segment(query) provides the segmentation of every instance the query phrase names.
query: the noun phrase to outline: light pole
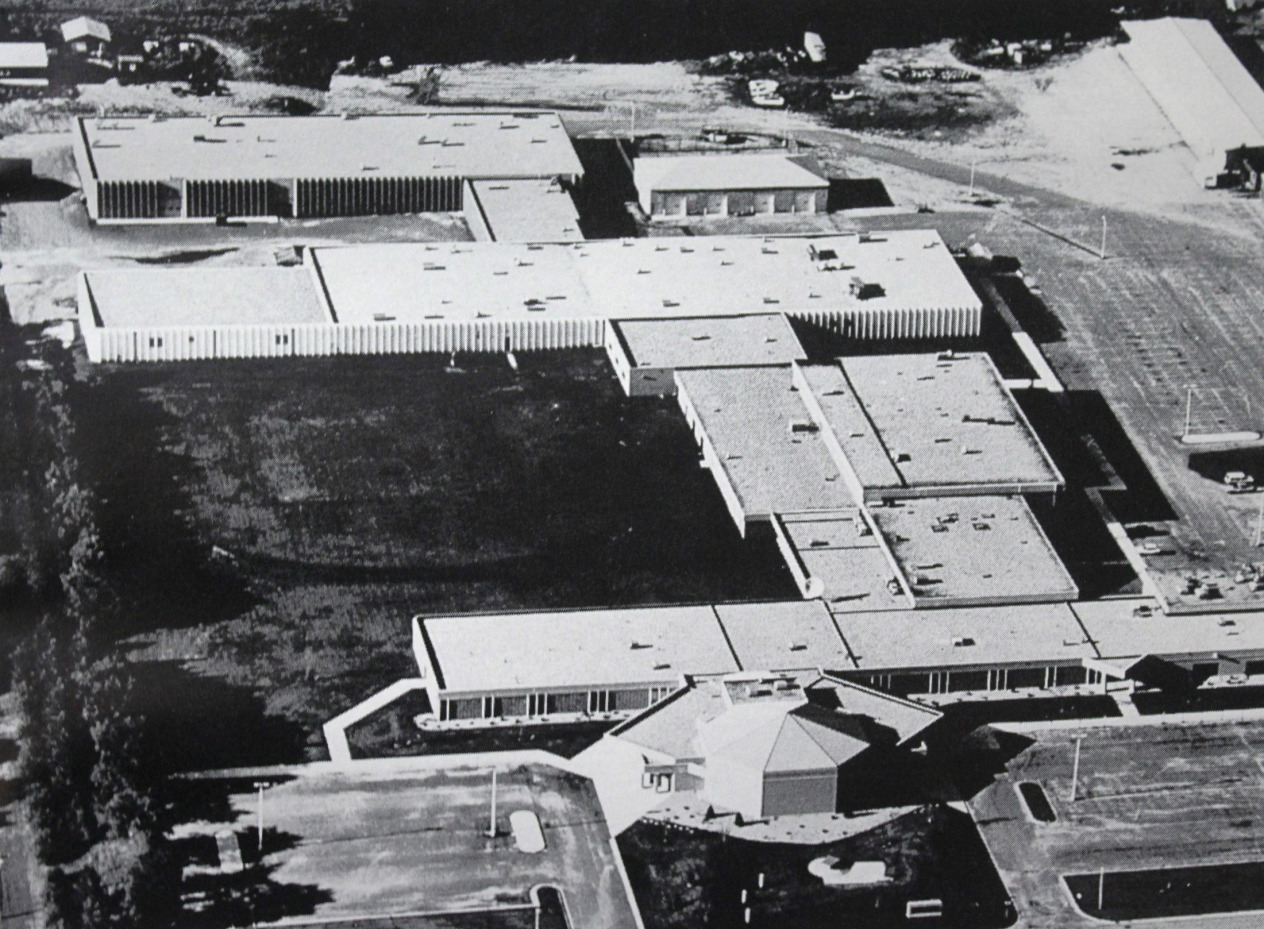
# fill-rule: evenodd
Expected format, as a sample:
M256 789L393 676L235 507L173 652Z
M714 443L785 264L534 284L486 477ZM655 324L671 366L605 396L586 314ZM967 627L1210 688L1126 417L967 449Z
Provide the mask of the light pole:
M258 816L257 820L258 852L260 862L262 862L263 854L264 818L264 792L267 787L271 786L270 783L262 781L256 781L253 786L258 790Z

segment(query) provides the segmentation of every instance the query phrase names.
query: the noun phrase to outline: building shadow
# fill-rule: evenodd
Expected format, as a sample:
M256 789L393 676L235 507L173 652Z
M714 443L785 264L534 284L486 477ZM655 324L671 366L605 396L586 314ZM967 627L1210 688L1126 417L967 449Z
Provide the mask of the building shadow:
M234 767L296 763L303 761L307 734L298 724L269 713L263 699L247 688L231 685L222 680L196 674L177 661L139 662L134 665L134 709L145 717L146 724L161 755L162 771L185 772Z
M851 209L890 207L895 206L880 178L830 178L827 199L827 211L831 213Z
M33 165L31 159L6 157L0 159L0 202L58 202L76 192L77 188L54 179L38 176L33 173Z
M1066 428L1077 428L1080 435L1090 435L1106 460L1124 486L1122 490L1111 489L1102 491L1102 497L1116 518L1123 523L1175 520L1179 517L1104 397L1098 391L1069 391L1064 395L1063 408L1067 414Z
M584 170L584 180L571 192L579 214L580 228L586 238L599 239L630 237L637 235L636 222L626 207L626 203L638 199L632 174L620 150L621 140L600 138L596 139L574 139L573 144Z

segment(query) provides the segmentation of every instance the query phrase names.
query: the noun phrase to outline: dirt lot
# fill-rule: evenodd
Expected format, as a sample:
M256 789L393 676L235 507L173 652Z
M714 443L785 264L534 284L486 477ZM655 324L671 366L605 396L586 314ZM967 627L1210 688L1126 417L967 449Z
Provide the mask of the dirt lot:
M1060 875L1183 865L1257 861L1264 832L1260 802L1261 766L1264 762L1264 722L1173 726L1122 726L1082 729L1025 729L1007 740L1010 757L997 781L969 801L972 813L1027 926L1085 925L1088 921L1076 912L1060 880ZM1038 782L1055 811L1056 822L1043 824L1031 819L1015 787L1019 782ZM1077 798L1070 797L1075 737L1082 737Z
M357 771L344 774L301 770L264 792L263 888L252 888L255 896L272 902L267 921L308 917L315 922L390 914L529 904L529 889L546 882L562 888L574 925L635 929L634 915L616 869L606 826L591 782L549 767L505 766L497 771L497 836L487 837L491 791L491 769ZM213 822L203 821L179 829L183 837L229 827L239 834L247 861L256 861L258 800L248 781L231 782L227 808ZM522 809L537 814L547 847L537 854L517 851L509 816ZM198 890L226 903L228 879L210 875L193 879Z

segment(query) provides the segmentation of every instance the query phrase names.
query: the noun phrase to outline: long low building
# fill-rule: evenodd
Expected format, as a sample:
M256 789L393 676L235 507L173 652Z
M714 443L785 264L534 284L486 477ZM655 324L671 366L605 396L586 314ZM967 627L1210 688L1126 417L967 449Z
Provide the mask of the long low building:
M1035 695L1091 686L1105 691L1112 681L1141 680L1134 670L1148 660L1188 672L1194 685L1209 678L1239 681L1264 677L1264 614L1165 617L1157 614L1152 600L1139 598L1070 604L1055 603L945 609L926 612L832 612L820 600L430 617L413 619L413 650L435 714L442 722L627 717L658 703L691 679L729 675L820 671L900 696L932 701L1003 695Z
M685 242L639 239L543 244L487 242L393 244L313 249L306 257L314 296L326 309L328 317L300 333L306 322L296 319L286 355L531 350L606 346L608 321L787 314L863 339L977 336L983 307L937 232L920 230L870 236L717 237ZM96 295L94 307L80 303L80 319L90 359L108 362L255 356L234 330L254 331L257 304L269 290L261 276L253 294L225 279L220 289L198 290L197 268L88 271L82 289ZM149 337L186 312L179 305L192 293L195 307L215 307L201 324L186 319L175 337L188 344L187 325L215 327L215 338L195 338L196 349L171 354L167 335L159 333L164 351L150 350ZM283 282L292 269L259 269ZM112 276L146 274L114 287Z
M428 212L462 212L468 181L553 178L574 184L584 171L560 117L552 112L444 112L298 117L247 115L208 117L81 117L77 122L72 146L91 220L100 222L214 220L221 218L325 217Z
M692 154L639 157L634 162L634 182L642 209L653 218L736 216L782 213L814 214L827 212L829 184L813 157L778 154Z

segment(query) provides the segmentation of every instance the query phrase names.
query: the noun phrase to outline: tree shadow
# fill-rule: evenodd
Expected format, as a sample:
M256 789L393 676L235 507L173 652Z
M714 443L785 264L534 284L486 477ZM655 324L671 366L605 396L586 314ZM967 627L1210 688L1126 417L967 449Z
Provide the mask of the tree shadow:
M199 537L190 515L194 508L188 489L197 479L191 460L164 447L164 430L176 420L166 410L143 399L143 390L163 379L162 372L129 372L127 377L103 377L75 391L74 400L80 411L77 434L82 461L101 502L96 513L107 570L124 606L114 632L120 639L161 628L179 628L223 620L242 614L260 603L230 562L213 560L212 551Z
M134 708L144 715L165 772L184 772L252 765L272 765L303 762L307 732L291 721L269 714L263 700L252 691L225 683L222 679L197 675L177 661L135 663Z
M277 882L273 876L279 865L262 865L254 864L235 874L198 873L187 876L182 884L185 909L179 923L189 929L228 929L232 927L277 922L281 920L314 915L318 906L333 902L332 892L315 884L294 884Z
M265 775L242 777L177 777L169 779L166 794L170 802L170 824L200 822L225 823L234 821L238 815L231 802L232 796L250 793L257 789L256 784L264 782L271 786L277 786L293 780L293 776L269 772Z

